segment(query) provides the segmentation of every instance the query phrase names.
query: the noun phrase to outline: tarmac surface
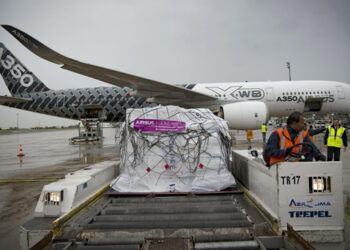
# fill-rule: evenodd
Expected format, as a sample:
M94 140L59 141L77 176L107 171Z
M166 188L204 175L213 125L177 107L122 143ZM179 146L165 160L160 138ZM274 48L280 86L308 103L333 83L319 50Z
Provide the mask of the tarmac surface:
M102 144L74 145L69 144L69 138L76 136L78 133L77 129L68 130L42 131L36 131L25 133L0 134L0 246L4 249L19 249L19 240L20 226L32 217L38 199L43 186L53 181L47 179L54 179L63 178L68 172L72 172L98 162L108 160L115 160L119 158L118 142L115 142L115 128L104 128L104 139ZM345 209L346 239L346 246L350 246L348 242L350 237L350 217L347 215L350 214L350 151L342 152L340 157L343 162L343 181L345 200L347 205ZM236 137L232 148L239 149L244 149L248 147L244 131L236 131L232 134ZM262 139L259 131L254 131L254 138L252 141L253 148L262 148ZM323 145L323 134L314 137L315 143L325 155L326 149ZM20 144L22 144L25 156L21 158L17 156ZM267 139L273 129L268 127L268 132Z
M72 145L68 143L70 138L78 135L78 129L66 130L51 130L28 132L24 133L0 134L0 243L1 249L19 249L19 240L20 226L33 216L36 204L44 184L45 185L51 182L46 179L54 179L63 178L65 174L75 171L97 162L118 159L119 155L118 147L115 142L115 129L111 128L105 128L103 144ZM23 145L23 149L24 157L18 157L19 148L19 144Z

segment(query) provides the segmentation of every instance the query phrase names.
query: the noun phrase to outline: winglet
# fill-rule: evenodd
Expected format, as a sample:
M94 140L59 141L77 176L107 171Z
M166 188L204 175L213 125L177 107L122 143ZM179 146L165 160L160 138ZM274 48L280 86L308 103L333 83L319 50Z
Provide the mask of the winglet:
M0 25L28 49L35 54L42 58L50 61L57 64L64 64L67 59L67 58L59 54L53 50L43 44L34 38L22 31L12 26L8 25Z

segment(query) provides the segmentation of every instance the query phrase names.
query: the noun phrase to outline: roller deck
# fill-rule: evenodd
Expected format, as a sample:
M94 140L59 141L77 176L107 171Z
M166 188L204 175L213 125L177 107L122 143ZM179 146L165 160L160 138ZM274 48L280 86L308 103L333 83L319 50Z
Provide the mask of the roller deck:
M256 184L254 188L246 185L246 181L238 185L241 189L233 188L218 192L203 192L193 193L177 192L155 193L122 193L109 190L96 188L96 193L82 203L77 203L74 209L67 213L54 217L35 217L22 225L21 240L21 249L41 249L45 247L49 249L140 249L144 250L153 249L263 249L275 248L294 249L315 249L289 225L287 220L286 228L282 228L281 219L269 208L278 203L274 200L267 202L275 196L273 192L266 192L276 179L272 174L270 179L252 183L260 183L261 189ZM242 176L247 176L244 171L255 171L252 165L255 161L245 157L243 163L237 157L241 155L236 153L234 163L229 169L238 175L238 180L246 180ZM94 183L94 179L109 175L105 170L92 175L88 183L88 187ZM265 202L259 201L251 195L261 192L259 198L266 198ZM88 167L83 173L97 169L101 169L100 165ZM269 169L259 167L258 172L275 172ZM105 169L114 168L115 163L106 164ZM73 183L84 188L85 178L83 182ZM84 189L76 189L83 193ZM244 162L249 162L249 168ZM238 165L242 171L237 170Z
M229 191L221 194L217 193L212 195L197 193L190 193L186 195L170 194L150 194L146 196L119 194L107 192L93 203L80 210L78 215L71 218L63 223L56 237L51 242L52 234L47 230L47 235L32 248L47 244L53 249L196 249L263 249L268 245L284 247L290 244L285 238L276 235L254 205L239 191ZM34 218L24 225L30 232L41 223L41 228L46 222L48 230L52 222L46 218Z

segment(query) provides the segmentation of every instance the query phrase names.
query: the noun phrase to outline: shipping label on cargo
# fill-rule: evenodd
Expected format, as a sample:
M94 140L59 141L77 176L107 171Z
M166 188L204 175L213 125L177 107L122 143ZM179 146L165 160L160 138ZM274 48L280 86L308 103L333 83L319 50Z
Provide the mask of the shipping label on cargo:
M140 130L146 132L177 132L182 131L186 129L186 124L185 122L177 121L165 120L145 119L135 119L134 122L134 129L136 130Z

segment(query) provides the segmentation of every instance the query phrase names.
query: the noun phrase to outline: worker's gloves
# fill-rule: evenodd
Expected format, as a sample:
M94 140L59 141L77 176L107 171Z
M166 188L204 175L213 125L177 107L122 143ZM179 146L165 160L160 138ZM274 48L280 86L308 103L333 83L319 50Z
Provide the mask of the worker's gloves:
M326 156L322 154L321 154L315 159L318 161L326 161Z
M285 155L291 155L289 154L293 151L293 147L287 147L285 150Z

